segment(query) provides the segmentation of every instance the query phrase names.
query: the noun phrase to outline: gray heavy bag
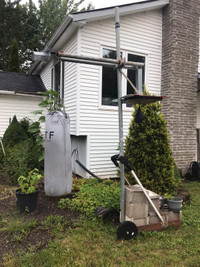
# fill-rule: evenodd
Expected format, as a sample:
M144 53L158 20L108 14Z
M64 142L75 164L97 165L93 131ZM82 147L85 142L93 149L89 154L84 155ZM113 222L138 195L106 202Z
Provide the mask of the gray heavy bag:
M71 152L70 129L70 122L69 117L66 113L58 111L54 111L49 113L46 117L45 132L45 150L44 173L44 184L45 194L48 196L62 196L67 194L71 192L72 186L72 173Z

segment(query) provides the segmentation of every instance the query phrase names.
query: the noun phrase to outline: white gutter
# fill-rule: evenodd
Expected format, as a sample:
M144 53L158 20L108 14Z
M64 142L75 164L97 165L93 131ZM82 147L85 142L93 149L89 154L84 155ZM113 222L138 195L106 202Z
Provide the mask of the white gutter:
M119 13L121 16L131 14L152 10L163 8L165 5L169 4L169 0L149 0L151 1L138 2L119 6ZM74 13L73 14L73 21L76 22L84 20L93 21L99 19L113 18L115 15L115 6L111 7L99 9L84 12Z
M29 97L40 98L44 96L42 94L32 93L23 93L12 91L6 91L0 90L0 95L14 95L26 97Z
M69 26L72 22L73 21L73 17L71 15L67 15L62 22L59 27L53 35L43 50L43 52L50 52L52 48L64 32ZM32 66L30 70L29 69L28 73L30 76L39 65L40 65L41 61L36 61Z

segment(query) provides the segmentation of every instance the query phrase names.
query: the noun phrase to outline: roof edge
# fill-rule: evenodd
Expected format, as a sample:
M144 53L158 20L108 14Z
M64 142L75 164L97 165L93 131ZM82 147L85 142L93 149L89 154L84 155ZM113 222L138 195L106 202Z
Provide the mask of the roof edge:
M148 1L138 2L123 5L119 5L119 14L122 15L130 14L132 13L136 13L149 10L162 8L163 7L168 4L169 4L169 0L146 0ZM100 9L96 9L88 11L82 12L73 13L73 21L76 22L84 20L91 20L89 21L100 19L104 19L108 17L114 17L115 15L115 10L116 6L111 6L113 7L109 7Z

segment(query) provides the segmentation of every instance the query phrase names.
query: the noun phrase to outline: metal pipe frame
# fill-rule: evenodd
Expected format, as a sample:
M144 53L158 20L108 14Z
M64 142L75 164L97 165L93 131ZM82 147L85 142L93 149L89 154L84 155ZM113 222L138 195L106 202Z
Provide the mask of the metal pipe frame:
M122 104L122 75L120 66L117 70L117 76L118 96L118 110L119 130L119 155L122 156L124 155L123 146L123 123ZM122 164L120 164L120 173L121 193L120 205L121 213L121 222L124 222L125 220L125 191L124 172L124 165ZM116 40L117 60L119 61L121 56L120 49L120 31L119 12L119 7L116 7L115 10L115 22Z
M57 57L62 59L63 60L70 61L73 59L75 63L76 62L79 63L91 64L91 63L92 62L97 63L97 62L101 63L106 63L109 65L116 67L116 65L120 67L129 66L131 66L137 68L142 68L144 65L144 63L138 62L133 62L124 60L126 59L121 59L121 55L119 58L115 59L92 57L80 55L76 55L65 53L64 53L61 51L59 51L56 55ZM97 64L100 65L102 66L102 64ZM89 63L86 62L91 62ZM70 58L71 60L69 60Z

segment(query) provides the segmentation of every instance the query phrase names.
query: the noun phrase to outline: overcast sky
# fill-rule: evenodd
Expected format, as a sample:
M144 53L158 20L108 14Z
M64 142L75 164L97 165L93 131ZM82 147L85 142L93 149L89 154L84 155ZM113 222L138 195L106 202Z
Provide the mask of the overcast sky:
M90 3L92 3L95 7L96 8L101 8L111 6L121 5L130 3L143 1L145 0L85 0L81 7L85 7ZM33 1L37 6L38 4L38 0L33 0ZM25 3L29 1L27 0L22 0L21 3Z

